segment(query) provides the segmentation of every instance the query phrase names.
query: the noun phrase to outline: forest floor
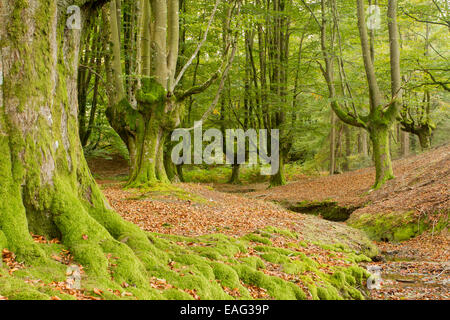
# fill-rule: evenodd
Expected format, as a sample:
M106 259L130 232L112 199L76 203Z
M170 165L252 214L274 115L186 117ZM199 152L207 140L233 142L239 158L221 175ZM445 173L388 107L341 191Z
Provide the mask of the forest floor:
M270 226L294 231L307 241L329 244L344 244L360 252L366 240L357 229L349 228L342 222L331 222L316 216L301 214L285 209L286 206L305 201L334 201L338 206L350 208L355 216L368 213L410 211L417 215L429 216L432 220L437 212L448 214L450 197L449 192L450 146L444 146L424 154L394 161L395 179L388 182L382 189L370 192L371 184L374 180L374 168L367 168L334 176L304 177L285 186L268 189L265 183L247 185L179 183L169 188L154 188L146 190L121 189L128 172L127 162L119 158L90 160L89 165L113 208L127 220L136 224L146 231L187 236L196 236L214 233L221 233L232 236L240 236ZM450 299L449 236L446 230L438 234L431 230L415 238L398 243L386 242L375 242L381 253L376 262L362 263L365 267L371 265L381 267L382 284L381 289L370 291L370 299Z

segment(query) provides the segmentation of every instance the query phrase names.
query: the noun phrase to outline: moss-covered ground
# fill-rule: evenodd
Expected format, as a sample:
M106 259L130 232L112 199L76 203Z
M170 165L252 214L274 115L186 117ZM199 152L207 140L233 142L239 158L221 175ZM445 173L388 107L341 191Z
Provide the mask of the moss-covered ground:
M433 223L428 217L421 217L412 211L408 211L404 212L398 212L376 213L378 214L369 213L353 214L347 222L347 224L353 227L361 229L374 241L388 241L399 242L411 239L421 234L427 230L438 232L448 227L448 214L440 214L438 220Z
M124 256L118 257L107 253L98 260L107 262L108 275L99 274L89 267L82 269L81 290L70 289L66 282L68 265L78 264L64 246L57 241L42 241L43 237L34 236L36 244L52 258L41 263L23 264L16 258L11 258L11 253L7 249L3 249L3 262L0 268L0 295L9 299L253 299L364 299L363 286L368 273L356 263L371 260L367 257L348 249L345 245L329 246L300 241L295 232L269 227L239 238L216 234L206 235L194 238L168 234L147 233L148 240L151 245L141 248L150 251L142 255L142 260L145 270L140 270L140 266L126 265L130 262ZM129 279L143 278L145 283L131 283ZM141 275L127 275L127 272Z

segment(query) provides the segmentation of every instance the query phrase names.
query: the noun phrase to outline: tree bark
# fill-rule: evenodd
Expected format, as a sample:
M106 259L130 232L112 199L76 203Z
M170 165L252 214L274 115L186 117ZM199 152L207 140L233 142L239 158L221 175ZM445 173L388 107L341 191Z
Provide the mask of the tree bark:
M235 184L239 184L241 183L239 175L240 171L240 164L233 164L232 167L232 173L230 178L228 182L228 183Z
M375 164L376 172L376 182L373 188L378 188L386 182L394 177L391 158L390 152L389 135L389 127L385 126L379 126L377 127L370 127L369 133L373 148L373 159Z
M331 120L330 127L331 125L330 132L330 158L329 175L334 175L336 171L336 125L337 121L336 116L333 110L329 110L331 111Z

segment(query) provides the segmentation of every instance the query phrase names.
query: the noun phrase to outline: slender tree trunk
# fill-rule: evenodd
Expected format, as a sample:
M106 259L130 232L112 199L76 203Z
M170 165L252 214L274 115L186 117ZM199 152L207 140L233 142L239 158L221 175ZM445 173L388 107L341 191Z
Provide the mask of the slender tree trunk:
M241 183L239 175L240 171L240 164L233 164L232 167L232 173L230 178L228 182L228 183L235 184L239 184Z
M271 176L270 186L272 187L277 186L281 186L286 184L286 180L284 166L284 162L285 162L283 154L281 154L281 148L280 150L279 169L277 173L276 174Z
M409 142L410 136L409 138L409 133L402 130L400 130L401 149L401 153L402 157L405 157L409 155L409 148L410 144Z
M330 160L329 173L330 175L334 175L336 171L336 125L337 121L336 116L333 110L330 110L331 114L331 121L330 126L331 124L330 133Z
M343 171L348 171L350 170L350 166L351 146L351 132L350 127L345 124L343 124L344 137L345 141L345 149L343 167Z
M368 139L367 135L367 131L365 130L361 130L361 150L363 155L367 157L369 156Z
M358 26L360 35L362 51L370 97L370 118L367 126L373 147L373 157L376 169L376 179L374 188L378 188L388 180L394 177L393 173L390 153L389 134L389 130L398 115L400 103L398 101L401 96L400 53L399 38L397 23L397 0L388 0L388 23L390 46L391 89L392 97L393 101L385 109L382 103L381 95L375 74L375 70L372 57L371 57L366 25L364 17L364 6L362 0L357 0Z

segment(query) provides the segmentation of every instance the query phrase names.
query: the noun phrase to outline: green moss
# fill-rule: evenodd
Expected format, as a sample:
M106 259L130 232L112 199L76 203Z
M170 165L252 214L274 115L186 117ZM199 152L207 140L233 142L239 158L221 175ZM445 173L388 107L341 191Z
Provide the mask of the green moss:
M286 249L277 247L263 246L255 246L254 248L255 250L260 252L275 253L286 256L304 256L304 254L300 252L293 251Z
M250 299L251 297L247 289L241 285L239 277L236 271L231 267L227 265L223 264L215 263L211 263L215 278L220 281L221 284L226 287L231 289L235 289L235 288L239 289L240 294L242 299Z
M200 256L206 257L211 259L214 260L218 260L222 259L222 255L217 252L218 251L213 248L209 247L194 247L193 250L194 251L200 254Z
M243 264L248 266L254 269L265 269L265 265L263 261L258 257L250 256L252 257L244 257L239 259Z
M277 264L290 263L290 259L285 256L275 252L271 252L269 253L265 253L261 255L262 256L260 257L269 262Z
M342 298L339 294L339 293L335 288L331 286L327 286L323 287L322 286L318 286L317 289L317 295L320 300L342 300Z
M8 244L6 237L2 231L0 229L0 252L3 248L7 248Z
M164 103L166 96L166 90L153 78L143 78L141 81L141 89L137 93L136 98L141 105L145 105L149 107L157 103Z
M271 244L271 241L268 239L264 237L262 237L256 234L252 233L253 234L249 234L243 237L242 239L254 242L257 242L269 245Z
M424 219L419 220L412 210L408 212L396 212L388 213L366 214L352 215L348 222L350 226L361 229L366 232L369 238L376 241L391 241L398 242L407 240L418 235L432 227L433 226ZM438 225L438 227L435 231L440 228L445 228L448 224L448 219L442 219Z
M276 234L284 236L288 238L297 239L298 239L298 234L290 230L286 229L282 229L274 227L269 226L263 229L263 230L272 234Z
M306 295L299 287L292 283L285 281L280 278L269 276L259 271L257 271L245 265L239 265L234 267L240 278L244 283L254 285L266 289L269 295L276 299L287 300L302 300L306 299Z
M164 291L163 294L164 297L169 300L194 300L194 298L192 296L185 292L178 289L171 289Z
M310 267L309 265L297 260L295 260L293 261L282 265L282 268L283 272L290 274L301 274L310 269Z

